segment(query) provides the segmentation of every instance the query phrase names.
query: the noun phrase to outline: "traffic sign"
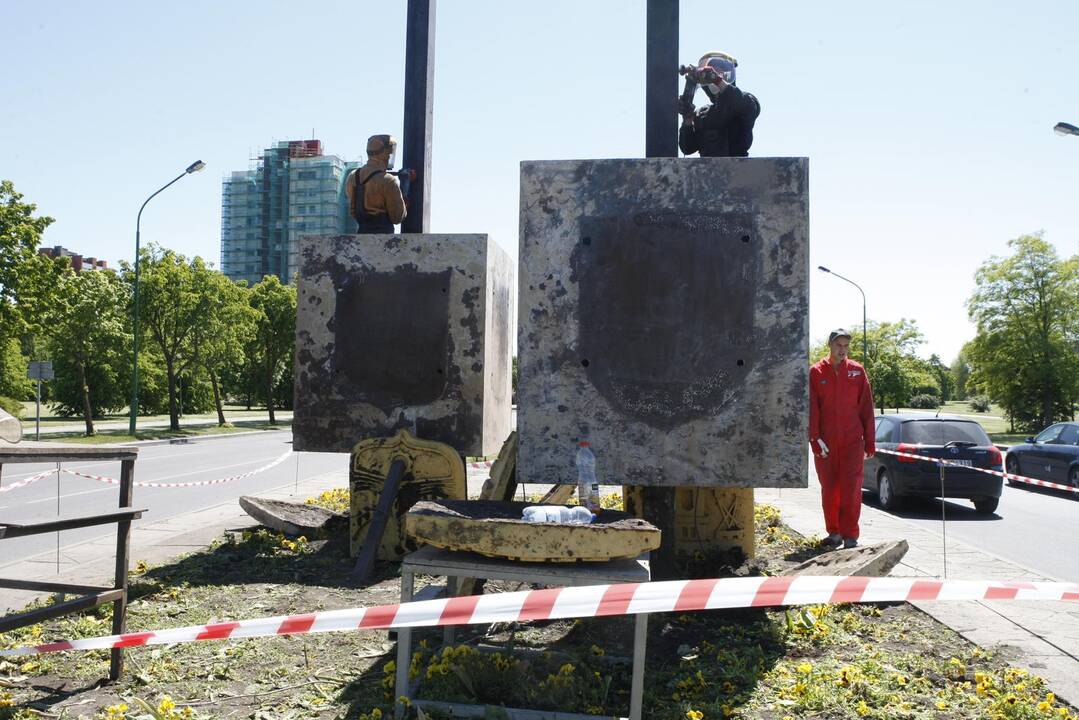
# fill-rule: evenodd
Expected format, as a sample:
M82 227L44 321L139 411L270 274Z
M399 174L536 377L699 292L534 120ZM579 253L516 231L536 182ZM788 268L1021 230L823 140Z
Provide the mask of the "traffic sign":
M54 373L52 361L31 361L28 365L28 379L49 380L54 379Z

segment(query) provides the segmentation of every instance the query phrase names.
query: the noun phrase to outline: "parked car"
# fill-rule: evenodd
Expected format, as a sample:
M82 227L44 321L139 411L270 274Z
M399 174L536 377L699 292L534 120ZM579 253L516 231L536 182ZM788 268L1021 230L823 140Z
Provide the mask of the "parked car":
M1007 452L1006 465L1008 472L1050 482L1079 486L1079 423L1071 422L1061 422L1048 427L1035 437L1027 437L1025 443L1011 447Z
M878 450L890 450L926 457L920 460L879 453L865 462L863 488L875 492L883 509L893 510L901 506L905 497L942 497L970 499L979 513L990 514L996 511L1002 491L1003 481L1001 477L979 472L972 468L982 468L1000 471L1002 467L1002 454L993 444L979 423L964 418L907 413L876 417L876 446ZM966 466L944 465L944 479L942 488L939 458Z

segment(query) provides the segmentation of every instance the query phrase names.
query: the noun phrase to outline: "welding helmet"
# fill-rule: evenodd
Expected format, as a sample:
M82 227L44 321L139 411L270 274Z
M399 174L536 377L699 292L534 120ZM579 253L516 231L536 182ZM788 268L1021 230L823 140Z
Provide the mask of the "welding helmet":
M385 156L387 159L387 169L393 169L395 165L395 160L397 145L397 141L393 136L385 134L371 136L368 140L367 145L367 153L370 158Z
M720 76L728 83L732 85L736 85L736 74L737 60L732 56L723 52L714 51L704 54L698 63L698 73L702 78L701 86L709 97L714 100L719 95L719 89L717 85L705 82L708 74L714 73Z

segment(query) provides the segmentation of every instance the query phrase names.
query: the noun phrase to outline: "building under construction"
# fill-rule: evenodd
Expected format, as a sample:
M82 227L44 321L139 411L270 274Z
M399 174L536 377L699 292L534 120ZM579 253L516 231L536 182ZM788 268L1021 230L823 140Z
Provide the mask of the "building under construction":
M223 180L222 207L221 267L228 278L256 283L266 275L275 275L287 283L298 268L298 241L300 236L349 233L355 231L355 224L349 215L343 186L348 173L362 163L345 161L335 155L324 155L320 140L279 141L263 151L251 169L232 173Z

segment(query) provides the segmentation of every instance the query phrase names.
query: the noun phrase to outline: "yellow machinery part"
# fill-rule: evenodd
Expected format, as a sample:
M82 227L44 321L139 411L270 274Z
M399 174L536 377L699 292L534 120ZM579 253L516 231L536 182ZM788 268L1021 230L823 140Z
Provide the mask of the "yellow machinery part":
M748 557L755 557L754 510L753 488L674 487L674 528L663 528L663 545L674 542L674 556L679 563L688 562L737 547ZM641 488L637 486L625 486L623 490L624 507L637 517L648 518L650 513L644 512Z
M362 440L353 448L350 459L350 553L356 557L363 542L391 464L398 458L405 460L406 469L397 498L393 506L376 556L383 560L398 560L416 547L403 534L403 518L410 507L420 500L465 499L467 490L465 469L462 459L455 449L445 444L417 439L406 430L400 430L394 437Z

